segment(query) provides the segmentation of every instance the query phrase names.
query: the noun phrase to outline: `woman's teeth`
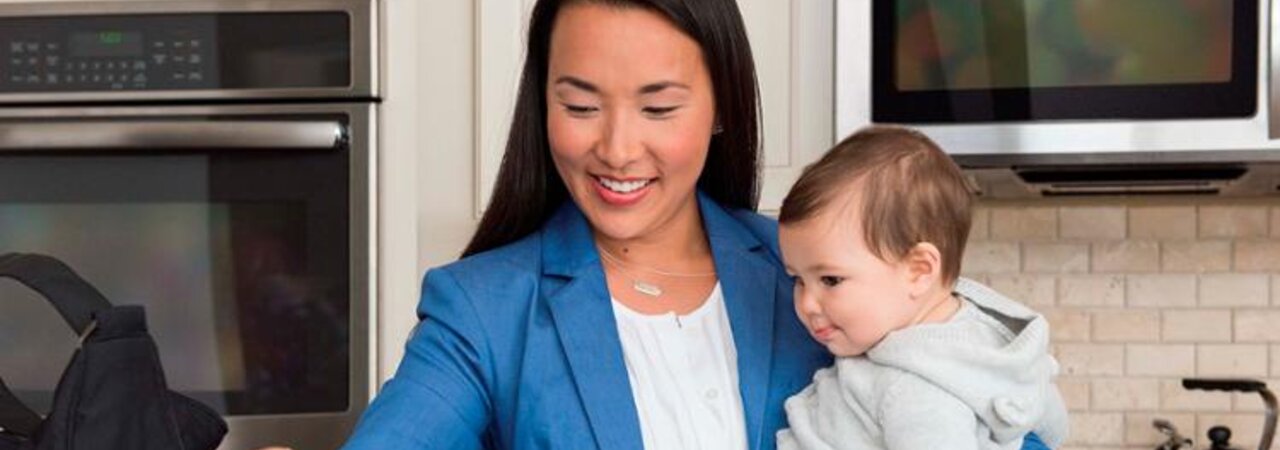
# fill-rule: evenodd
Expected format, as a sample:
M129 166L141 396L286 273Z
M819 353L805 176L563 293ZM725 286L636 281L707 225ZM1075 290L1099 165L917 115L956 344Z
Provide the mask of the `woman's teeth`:
M605 178L598 178L601 184L612 191L624 194L633 192L644 187L652 181L651 179L630 181L617 181Z

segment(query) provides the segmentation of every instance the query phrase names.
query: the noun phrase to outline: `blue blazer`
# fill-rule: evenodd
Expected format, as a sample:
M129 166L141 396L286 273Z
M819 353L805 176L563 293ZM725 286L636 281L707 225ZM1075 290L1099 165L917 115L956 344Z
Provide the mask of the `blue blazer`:
M411 336L398 371L369 406L345 449L642 449L642 439L605 278L587 221L573 202L566 202L540 230L517 242L428 271L417 313L421 320ZM792 284L782 268L778 251L776 222L746 210L727 210L700 193L698 202L722 288L738 356L738 369L749 447L754 450L775 448L775 432L786 426L783 401L808 384L815 370L831 364L831 356L811 339L793 313Z

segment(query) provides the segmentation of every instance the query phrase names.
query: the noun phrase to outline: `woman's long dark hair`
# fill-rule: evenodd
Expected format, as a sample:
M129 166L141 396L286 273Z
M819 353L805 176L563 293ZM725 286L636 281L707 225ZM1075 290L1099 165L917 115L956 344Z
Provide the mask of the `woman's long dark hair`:
M546 127L546 92L551 34L557 14L564 4L579 2L598 3L611 6L645 8L666 16L675 26L699 43L712 82L718 123L723 130L711 139L707 161L698 181L698 188L725 206L755 210L759 193L759 110L756 72L744 24L735 0L539 0L533 10L529 31L527 53L520 80L514 114L505 151L492 197L477 230L463 253L464 257L508 244L536 231L562 203L569 199L569 194L552 161Z

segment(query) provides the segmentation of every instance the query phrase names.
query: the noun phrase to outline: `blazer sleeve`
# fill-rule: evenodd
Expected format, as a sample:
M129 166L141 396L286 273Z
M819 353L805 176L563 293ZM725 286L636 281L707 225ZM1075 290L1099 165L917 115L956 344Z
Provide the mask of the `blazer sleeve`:
M395 375L387 382L363 415L352 436L342 449L349 450L400 449L482 449L482 436L491 418L491 402L484 376L490 354L477 310L455 278L445 269L433 269L426 274L418 313L420 320L409 340L404 357Z

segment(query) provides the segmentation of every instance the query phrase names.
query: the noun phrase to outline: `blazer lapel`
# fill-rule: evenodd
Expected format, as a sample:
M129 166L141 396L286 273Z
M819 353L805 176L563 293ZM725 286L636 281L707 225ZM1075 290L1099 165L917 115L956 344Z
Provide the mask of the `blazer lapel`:
M768 391L773 352L773 337L777 268L767 260L768 249L716 203L699 193L702 214L720 280L736 348L740 391L742 398L747 431L747 441L751 449L760 449L764 435L763 424L768 397Z
M606 282L586 219L571 201L566 203L544 228L543 256L544 268L542 293L546 298L559 336L598 447L602 449L642 449L642 440L627 371Z

